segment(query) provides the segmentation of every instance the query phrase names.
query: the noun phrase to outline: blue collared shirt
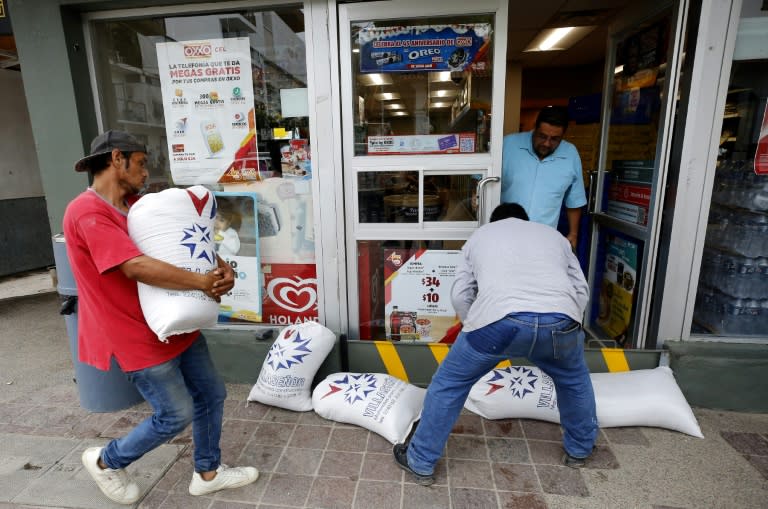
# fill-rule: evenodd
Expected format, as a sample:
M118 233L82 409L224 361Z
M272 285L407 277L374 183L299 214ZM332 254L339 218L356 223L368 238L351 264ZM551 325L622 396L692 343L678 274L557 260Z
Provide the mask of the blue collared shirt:
M582 208L587 202L583 181L581 161L576 146L566 141L562 141L554 152L541 161L532 148L532 131L504 136L503 145L502 180L501 201L520 203L528 214L530 221L549 225L556 229L558 223L561 207L564 201L567 208Z

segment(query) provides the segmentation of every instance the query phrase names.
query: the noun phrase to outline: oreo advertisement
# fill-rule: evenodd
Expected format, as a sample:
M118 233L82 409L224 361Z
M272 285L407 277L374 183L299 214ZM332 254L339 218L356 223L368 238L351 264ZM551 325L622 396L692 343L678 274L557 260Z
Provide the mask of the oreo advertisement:
M411 26L407 27L395 26L382 27L366 26L360 29L358 39L360 50L360 73L437 71L463 71L470 67L479 70L485 70L487 64L486 60L491 39L491 25L487 23L472 24Z

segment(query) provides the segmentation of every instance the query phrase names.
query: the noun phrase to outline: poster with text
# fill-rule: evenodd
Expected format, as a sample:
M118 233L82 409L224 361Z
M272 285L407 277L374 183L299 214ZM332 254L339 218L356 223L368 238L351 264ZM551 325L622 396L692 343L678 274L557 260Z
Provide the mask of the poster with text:
M768 103L766 103L766 107L764 113L757 145L754 161L754 170L757 175L768 175Z
M156 44L171 171L175 185L212 184L222 182L251 180L257 178L259 168L256 140L253 90L249 39L245 37L161 43Z
M273 325L289 325L319 320L318 310L317 273L315 264L274 264L262 264L262 269L264 289L263 314L263 322Z
M259 241L257 214L258 207L256 194L250 193L215 192L217 205L214 223L214 243L218 255L227 263L231 265L235 274L235 287L220 299L219 323L235 321L262 322L262 308Z
M385 283L385 328L387 338L394 341L403 341L440 342L458 321L451 300L450 291L456 276L457 267L461 259L461 250L434 250L384 249L385 262L384 269Z
M487 70L487 58L491 40L491 25L487 23L471 24L403 26L366 26L359 31L360 59L360 69L361 73L436 71L462 71L470 67L477 70Z
M629 240L613 235L607 235L606 260L600 292L597 323L609 336L623 346L627 347L632 345L627 344L629 326L631 321L634 291L637 281L638 244Z

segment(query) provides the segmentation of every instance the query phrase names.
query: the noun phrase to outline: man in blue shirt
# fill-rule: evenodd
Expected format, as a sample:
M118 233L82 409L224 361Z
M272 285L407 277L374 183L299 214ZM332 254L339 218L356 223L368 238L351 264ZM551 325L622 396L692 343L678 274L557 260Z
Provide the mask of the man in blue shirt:
M502 180L501 201L518 203L523 206L532 221L557 227L561 206L565 202L569 228L567 237L573 248L576 248L581 209L587 202L583 182L581 161L576 147L563 139L568 123L567 112L563 108L548 106L540 111L533 131L509 135L504 138L503 145Z

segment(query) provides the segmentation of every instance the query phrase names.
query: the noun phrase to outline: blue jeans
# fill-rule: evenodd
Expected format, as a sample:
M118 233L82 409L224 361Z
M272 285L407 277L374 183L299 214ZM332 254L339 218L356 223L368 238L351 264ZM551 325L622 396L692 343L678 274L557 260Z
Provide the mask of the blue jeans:
M128 378L153 409L154 414L141 422L126 436L110 441L102 452L102 460L110 468L124 468L155 448L172 439L192 423L194 447L194 467L197 472L214 471L220 464L221 453L219 445L222 427L224 401L226 397L226 389L211 360L206 341L202 334L189 348L177 357L160 365L126 373Z
M501 361L514 357L526 357L552 378L555 385L561 423L564 430L563 444L566 452L572 456L582 458L589 456L592 451L598 432L594 394L583 352L584 333L578 323L563 315L553 314L516 313L469 333L462 332L437 370L428 388L420 421L407 449L408 465L419 474L430 475L445 446L452 428L462 409L472 386Z

